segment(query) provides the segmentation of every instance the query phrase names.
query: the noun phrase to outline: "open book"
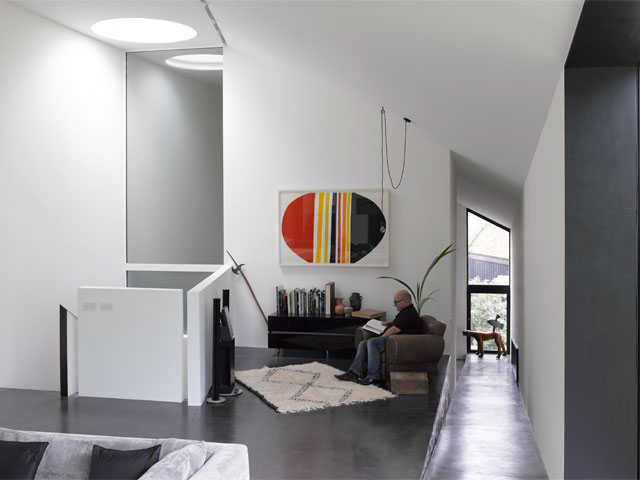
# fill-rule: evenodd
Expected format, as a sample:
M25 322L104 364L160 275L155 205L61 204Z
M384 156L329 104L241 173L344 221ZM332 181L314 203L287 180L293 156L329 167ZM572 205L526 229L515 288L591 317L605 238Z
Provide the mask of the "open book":
M379 320L373 319L367 322L362 328L371 332L378 334L382 334L384 331L386 327L381 324L383 323Z

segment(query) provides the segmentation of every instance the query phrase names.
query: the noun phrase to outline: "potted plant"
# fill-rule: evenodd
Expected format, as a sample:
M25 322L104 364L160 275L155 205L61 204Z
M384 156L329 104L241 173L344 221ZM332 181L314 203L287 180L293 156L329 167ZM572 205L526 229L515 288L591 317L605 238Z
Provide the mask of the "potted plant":
M433 295L440 289L437 289L431 292L423 298L423 291L426 280L429 274L438 262L447 255L455 251L453 242L445 248L441 253L434 258L427 270L421 282L417 282L415 292L409 285L409 284L397 278L390 276L379 276L378 279L391 279L396 281L405 286L412 296L419 315L424 304L433 297Z

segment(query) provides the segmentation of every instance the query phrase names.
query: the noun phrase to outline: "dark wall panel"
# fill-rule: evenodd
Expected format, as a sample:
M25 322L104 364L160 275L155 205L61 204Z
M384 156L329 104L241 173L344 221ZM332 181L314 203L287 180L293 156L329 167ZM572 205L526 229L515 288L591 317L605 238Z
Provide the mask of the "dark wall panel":
M638 104L637 71L635 67L575 68L565 70L565 186L566 190L565 335L565 478L636 478L638 409L637 402L638 375L637 364L637 298L638 232L637 217L638 195Z

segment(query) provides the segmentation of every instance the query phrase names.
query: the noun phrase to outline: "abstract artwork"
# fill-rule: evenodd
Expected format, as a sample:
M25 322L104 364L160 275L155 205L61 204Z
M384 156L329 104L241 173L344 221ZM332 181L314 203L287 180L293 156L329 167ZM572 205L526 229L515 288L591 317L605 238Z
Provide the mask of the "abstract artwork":
M370 190L336 191L281 191L279 200L280 210L279 224L280 264L286 265L389 266L388 203L388 191L384 189L384 201L381 201L381 190Z

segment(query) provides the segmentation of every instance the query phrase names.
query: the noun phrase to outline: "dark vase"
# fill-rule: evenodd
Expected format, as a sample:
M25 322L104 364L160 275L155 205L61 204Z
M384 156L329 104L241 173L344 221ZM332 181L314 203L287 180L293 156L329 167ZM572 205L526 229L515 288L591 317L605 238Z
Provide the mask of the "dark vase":
M349 297L350 306L354 309L352 310L357 311L361 309L362 303L362 297L359 293L355 292Z

